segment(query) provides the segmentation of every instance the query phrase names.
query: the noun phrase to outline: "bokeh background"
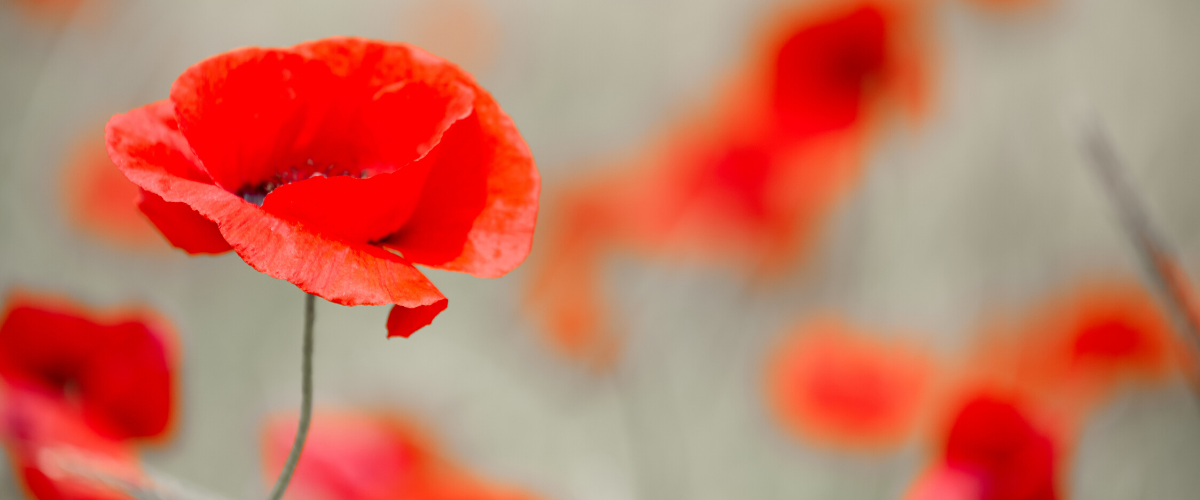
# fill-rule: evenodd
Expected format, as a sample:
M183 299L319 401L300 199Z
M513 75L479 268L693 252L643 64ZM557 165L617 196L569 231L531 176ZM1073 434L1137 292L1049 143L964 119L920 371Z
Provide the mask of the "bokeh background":
M951 359L970 349L982 317L994 309L1017 308L1087 277L1141 273L1133 248L1080 149L1081 108L1103 119L1151 213L1188 270L1200 271L1200 29L1200 4L1192 0L1045 0L1015 9L948 0L926 3L933 94L918 124L889 124L867 153L863 178L833 210L803 265L764 284L726 268L618 256L604 262L603 290L625 325L622 348L608 374L599 374L557 354L523 308L523 297L545 247L541 232L526 265L502 279L482 280L451 273L427 272L452 304L433 324L409 339L385 339L386 308L317 304L315 383L317 406L395 410L424 423L452 456L480 474L551 499L900 498L930 457L920 439L880 454L844 451L798 440L781 429L763 401L763 366L784 333L808 313L833 310L884 331L904 332ZM147 303L175 322L183 347L181 412L173 439L143 452L147 465L226 498L257 498L265 493L259 445L264 416L297 408L303 295L295 286L253 271L235 255L192 258L165 245L129 247L77 227L65 198L67 167L81 141L100 138L107 117L164 97L176 75L208 55L247 45L284 46L336 34L413 42L470 70L513 118L533 151L544 180L542 218L554 217L556 192L644 145L666 127L713 97L741 64L779 2L772 0L413 0L384 2L83 0L68 8L32 0L0 1L0 286L64 294L95 305ZM1068 496L1087 499L1191 499L1200 492L1200 406L1179 379L1123 392L1087 420L1063 475ZM21 497L7 466L0 476L0 498Z

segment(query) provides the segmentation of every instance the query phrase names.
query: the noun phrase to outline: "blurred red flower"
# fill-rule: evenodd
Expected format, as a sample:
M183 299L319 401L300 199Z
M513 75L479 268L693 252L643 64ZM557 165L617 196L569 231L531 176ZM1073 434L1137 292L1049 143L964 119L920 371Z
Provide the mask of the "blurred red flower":
M1171 325L1153 297L1136 282L1108 281L1082 285L1047 301L1027 319L1015 326L1015 369L1020 372L1025 384L1042 388L1044 392L1069 396L1085 407L1100 402L1123 382L1160 382L1179 370L1186 359L1187 351L1175 337Z
M302 500L532 500L531 496L509 489L491 485L462 470L440 456L433 443L413 426L395 417L365 413L337 412L317 412L314 417L308 440L293 477L289 495ZM291 416L280 416L269 420L264 433L264 454L266 479L272 482L280 470L289 451L296 428L296 419Z
M899 341L884 341L854 330L836 318L823 318L803 323L773 355L766 376L767 396L777 421L804 439L856 448L874 448L898 444L911 434L931 397L936 368L933 360L925 351Z
M971 397L957 410L946 432L939 455L934 464L918 481L906 498L910 500L1054 500L1060 497L1057 475L1063 455L1061 440L1033 417L1026 407L1008 397L982 392Z
M528 302L545 325L553 345L571 356L590 361L609 359L613 344L597 290L589 290L605 257L616 248L660 255L684 255L747 268L760 277L778 272L800 258L827 214L857 180L865 147L874 127L890 108L902 107L916 114L924 107L925 64L916 24L915 2L874 0L831 3L820 8L781 13L746 68L710 112L681 121L663 140L634 159L627 171L569 190L559 204L559 217Z
M288 280L307 292L343 305L394 304L388 323L389 336L406 336L430 322L448 301L412 264L496 278L515 268L527 256L535 221L540 180L528 148L509 118L471 76L454 65L410 45L335 37L281 49L243 48L209 58L189 68L174 83L169 98L112 118L107 129L109 153L128 178L144 190L142 209L174 245L193 253L216 253L232 248L252 267L273 277Z
M63 175L63 199L69 221L76 227L109 242L128 248L167 248L162 242L162 236L138 209L136 202L140 199L139 188L128 180L114 165L107 153L102 136L84 138L80 140L65 165Z
M98 497L92 494L107 489L79 475L81 471L59 470L70 465L87 473L100 473L121 478L138 474L129 441L164 438L169 431L173 413L176 357L173 334L160 319L145 311L93 312L61 299L20 294L10 299L0 329L0 377L4 383L0 436L8 446L15 465L27 487L41 500L122 497L111 491Z

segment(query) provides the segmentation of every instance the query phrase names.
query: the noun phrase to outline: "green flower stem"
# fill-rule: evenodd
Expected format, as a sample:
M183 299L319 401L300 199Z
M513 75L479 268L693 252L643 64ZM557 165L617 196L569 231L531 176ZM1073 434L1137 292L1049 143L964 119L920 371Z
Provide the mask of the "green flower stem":
M306 294L305 303L305 316L302 361L302 399L300 417L297 432L290 453L276 482L269 496L269 500L280 500L288 486L303 449L309 429L312 409L312 368L313 346L313 329L315 318L315 296L311 294Z

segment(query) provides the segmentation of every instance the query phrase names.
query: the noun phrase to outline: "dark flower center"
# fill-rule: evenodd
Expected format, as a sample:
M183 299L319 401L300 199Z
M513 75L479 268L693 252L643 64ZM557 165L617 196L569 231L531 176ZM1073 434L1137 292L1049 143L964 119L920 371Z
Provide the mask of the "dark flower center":
M373 173L368 169L359 168L351 169L338 167L334 162L320 168L310 157L303 165L294 165L284 169L278 170L268 179L254 184L248 183L244 185L234 193L245 200L258 206L262 206L266 196L280 186L316 177L328 177L347 176L365 179Z

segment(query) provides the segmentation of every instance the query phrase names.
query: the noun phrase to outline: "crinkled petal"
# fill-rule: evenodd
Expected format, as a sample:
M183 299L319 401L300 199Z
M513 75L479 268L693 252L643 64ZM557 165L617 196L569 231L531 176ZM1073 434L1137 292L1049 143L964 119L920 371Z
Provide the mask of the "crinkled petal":
M417 47L402 43L384 43L356 37L332 37L308 42L291 47L291 51L325 63L335 76L349 83L347 87L372 95L380 89L397 82L406 81L441 82L445 83L457 81L468 83L470 87L477 88L472 79L458 67Z
M233 249L222 236L216 224L202 216L185 203L166 201L155 193L141 189L137 207L157 228L172 245L191 254L221 254Z
M174 137L167 133L169 128L155 113L155 104L112 117L108 127L108 146L114 161L135 184L162 197L165 201L186 203L202 215L217 224L224 238L250 266L271 276L292 282L305 291L343 305L392 304L408 307L425 306L445 299L441 293L417 270L403 258L375 246L347 242L291 220L276 216L211 183L198 182L172 174L161 164L182 153L173 149L186 142L176 130ZM147 128L154 129L152 134L144 133Z
M399 81L413 80L432 83L455 80L474 92L473 114L452 125L439 144L420 161L429 164L430 172L419 204L406 225L384 243L400 251L409 261L435 268L468 273L480 277L498 277L514 269L529 253L537 211L540 179L527 146L509 117L502 111L489 93L478 85L471 76L452 64L407 44L385 44L357 38L336 37L297 45L292 51L326 62L335 75L372 92Z
M211 183L210 179L178 129L174 108L170 101L164 100L141 107L132 119L123 120L121 132L127 139L137 137L136 146L142 149L135 154L143 157L152 158L158 167L173 176L204 183ZM222 253L231 249L221 236L215 225L184 204L167 202L151 190L140 189L138 207L171 244L190 253ZM129 152L113 151L110 147L109 156L119 167L118 156ZM112 139L112 130L106 129L106 137Z

